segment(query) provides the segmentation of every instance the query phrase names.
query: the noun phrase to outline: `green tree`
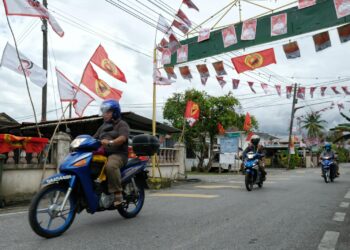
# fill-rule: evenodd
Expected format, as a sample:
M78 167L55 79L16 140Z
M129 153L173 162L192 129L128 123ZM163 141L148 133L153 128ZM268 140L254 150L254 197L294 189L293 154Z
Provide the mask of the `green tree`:
M309 138L322 137L324 128L323 124L327 122L325 120L321 120L321 116L320 114L315 112L312 112L306 115L306 117L300 122L303 124L302 128L306 129Z
M201 92L193 89L187 91L184 93L176 93L168 99L164 108L163 115L175 128L183 129L184 133L184 137L187 148L192 148L194 152L199 152L196 155L199 161L198 168L203 169L208 169L211 167L213 158L213 149L215 142L215 138L218 134L218 124L221 123L225 129L234 127L239 129L243 129L244 119L245 115L239 114L235 110L240 107L239 101L233 96L231 92L226 95L219 97L210 96L205 92ZM191 127L184 121L184 115L186 104L188 100L192 100L198 104L200 109L200 117L193 127ZM208 137L210 141L209 155L210 155L208 166L204 166L204 161L206 150L206 138ZM252 117L252 124L254 128L258 128L258 123L254 117Z

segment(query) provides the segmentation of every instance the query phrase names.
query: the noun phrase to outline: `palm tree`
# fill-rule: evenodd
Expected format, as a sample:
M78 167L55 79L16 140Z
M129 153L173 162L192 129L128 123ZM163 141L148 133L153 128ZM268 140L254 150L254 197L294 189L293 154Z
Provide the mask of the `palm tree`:
M300 122L303 124L302 128L307 129L307 133L309 138L321 137L322 135L322 131L324 130L324 126L322 124L327 122L325 120L321 120L321 115L317 112L312 112L306 115L306 117Z

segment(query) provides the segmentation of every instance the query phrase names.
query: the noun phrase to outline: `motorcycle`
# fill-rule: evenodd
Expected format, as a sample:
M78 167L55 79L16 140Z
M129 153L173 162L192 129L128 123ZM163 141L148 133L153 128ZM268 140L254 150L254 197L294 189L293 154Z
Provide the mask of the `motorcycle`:
M254 185L258 185L259 188L263 187L263 184L264 180L262 176L262 174L259 168L259 160L264 156L261 154L252 152L248 152L244 160L245 180L245 184L246 188L248 191L252 191Z
M321 165L323 176L324 179L326 183L333 182L336 177L336 173L335 164L333 158L330 156L325 156L321 157Z
M146 166L150 156L156 153L159 149L159 143L157 138L149 135L139 135L134 137L132 141L132 148L137 157L129 160L127 164L120 169L122 178L123 198L122 204L116 207L114 205L114 194L110 194L108 190L107 177L105 173L105 166L107 162L107 158L101 150L101 142L88 135L81 135L71 142L71 152L64 160L59 168L59 173L51 176L43 181L43 186L39 192L35 195L31 202L29 209L29 222L32 229L37 235L47 238L56 237L64 233L72 224L76 215L84 210L91 214L108 210L117 210L122 217L127 218L132 218L138 215L143 206L145 198L145 189L148 187L146 182L147 176Z

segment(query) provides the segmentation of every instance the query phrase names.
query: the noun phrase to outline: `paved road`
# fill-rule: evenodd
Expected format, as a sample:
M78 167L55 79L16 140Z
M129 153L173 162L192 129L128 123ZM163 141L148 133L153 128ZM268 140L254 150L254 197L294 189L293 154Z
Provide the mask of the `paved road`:
M193 176L203 180L199 183L179 184L170 189L148 193L145 205L140 215L136 218L129 220L122 219L116 212L105 212L94 215L83 213L77 216L71 228L61 237L48 240L40 238L32 232L28 224L26 212L21 208L0 211L0 249L190 249L304 249L350 249L350 165L342 166L342 175L335 183L327 184L320 178L319 169L285 171L279 170L269 171L268 179L263 188L248 192L244 189L243 176L223 175L209 175Z

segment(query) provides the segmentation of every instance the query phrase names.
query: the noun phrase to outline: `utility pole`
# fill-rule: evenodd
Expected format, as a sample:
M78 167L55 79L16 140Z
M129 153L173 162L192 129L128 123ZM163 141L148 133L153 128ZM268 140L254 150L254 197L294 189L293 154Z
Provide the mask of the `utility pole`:
M48 57L48 48L47 25L47 21L48 20L44 19L41 21L43 22L42 26L43 38L43 68L47 73ZM47 82L44 87L42 89L42 107L41 122L46 121L47 117L46 118L47 108ZM47 0L43 0L43 5L46 9L47 7ZM47 75L46 78L47 80Z
M294 90L293 99L292 108L291 117L289 133L288 150L288 164L287 169L291 168L290 167L290 158L291 158L290 154L290 150L291 142L292 132L294 116L296 109L295 110L295 105L297 102L296 96L297 90L297 85L295 82L294 86Z

